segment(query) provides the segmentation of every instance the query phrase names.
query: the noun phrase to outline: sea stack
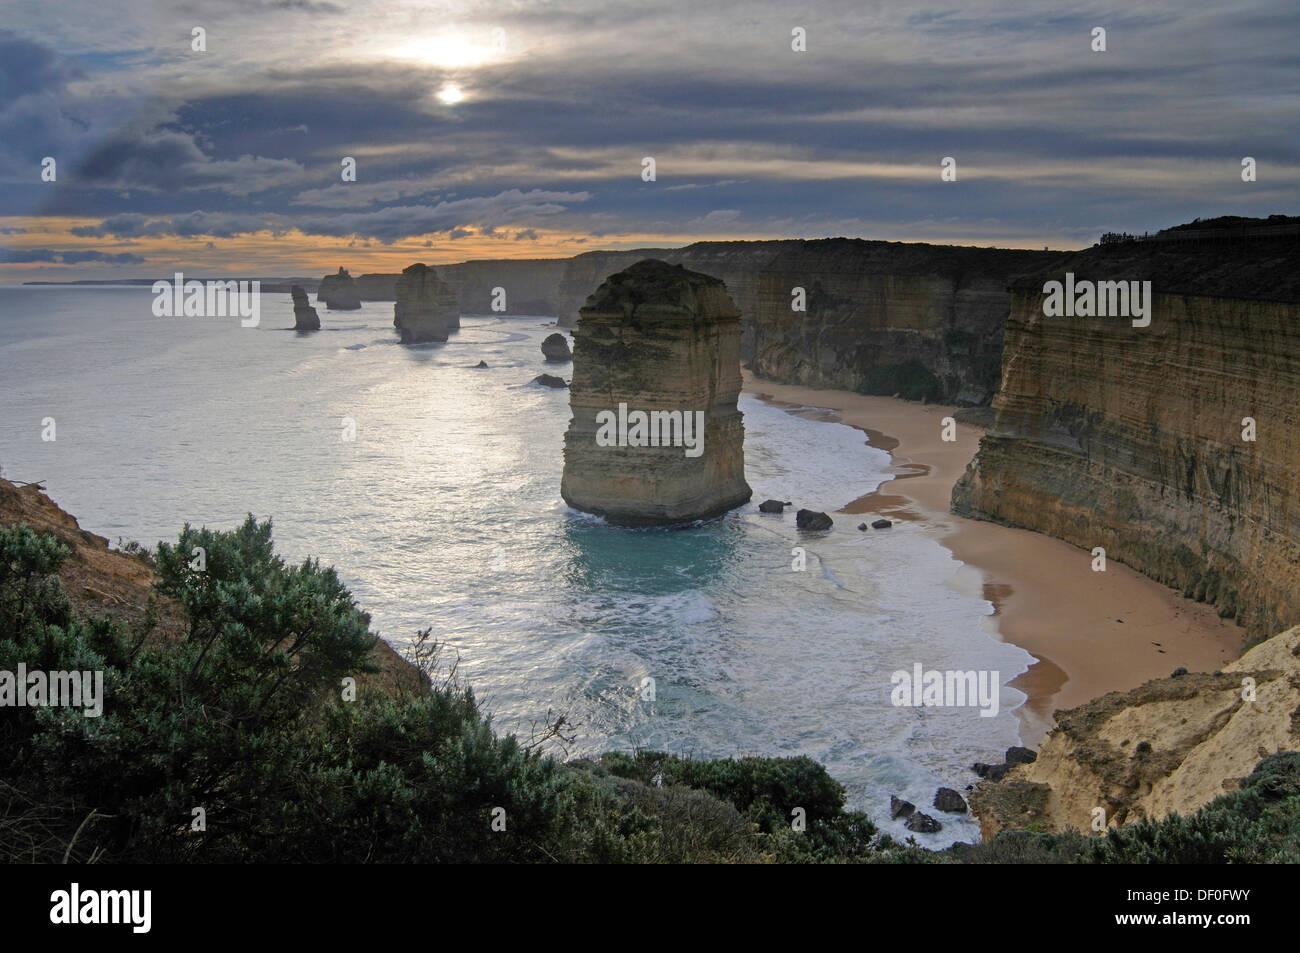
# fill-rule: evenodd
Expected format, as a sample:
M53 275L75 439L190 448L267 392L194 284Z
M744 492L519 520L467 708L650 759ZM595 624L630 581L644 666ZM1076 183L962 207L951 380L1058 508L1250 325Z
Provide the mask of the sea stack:
M546 361L552 363L563 363L572 361L572 355L566 337L559 333L552 333L541 342L541 349Z
M340 267L337 273L323 278L317 290L317 301L325 303L330 310L359 310L361 306L359 294L355 281L345 268Z
M622 525L669 525L717 516L747 501L753 493L744 478L743 421L736 402L741 388L739 313L721 280L650 258L607 278L579 312L569 397L572 417L565 439L562 496L569 505Z
M295 323L295 330L318 330L322 327L316 309L310 306L307 294L302 287L296 285L291 287L291 296L293 304Z
M396 295L394 324L398 331L402 344L412 344L447 341L450 331L460 328L460 315L459 300L455 292L439 278L434 268L418 262L406 268L397 280L395 290Z

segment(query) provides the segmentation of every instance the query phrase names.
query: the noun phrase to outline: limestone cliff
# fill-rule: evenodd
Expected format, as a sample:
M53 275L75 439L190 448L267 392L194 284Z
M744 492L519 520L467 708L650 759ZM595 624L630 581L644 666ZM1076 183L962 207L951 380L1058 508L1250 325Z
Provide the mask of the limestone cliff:
M798 240L699 242L677 249L643 249L621 252L598 251L583 254L568 260L559 286L557 318L560 327L575 328L580 309L588 296L608 277L635 262L651 257L720 278L742 315L742 358L747 359L751 353L753 317L758 308L758 283L761 270L780 251L804 244Z
M743 421L736 402L741 388L739 313L720 280L653 259L639 262L605 281L581 309L574 351L570 403L573 415L565 439L562 496L569 505L622 524L647 525L679 523L716 516L748 500L752 493L744 478ZM650 418L651 442L635 418L635 413Z
M355 281L345 268L340 267L337 273L323 277L317 289L317 303L324 302L330 310L356 310L362 306Z
M397 282L395 290L394 323L402 344L412 344L447 341L450 331L460 328L460 309L457 297L448 285L440 279L433 267L418 263L405 268Z
M1149 682L1128 693L1111 693L1072 710L1057 713L1057 725L1047 737L1033 763L1016 765L1000 782L980 782L969 800L986 840L1002 829L1034 827L1055 833L1071 828L1091 832L1095 808L1103 809L1108 827L1129 823L1144 817L1161 818L1174 811L1186 815L1236 786L1262 756L1300 748L1300 626L1268 639L1216 674L1185 674Z
M296 330L320 330L321 324L316 309L310 306L307 295L303 288L295 285L291 289L291 295L294 313Z
M1010 309L1007 281L1023 272L1042 269L1062 256L1058 253L842 239L800 242L780 252L763 268L759 281L751 367L757 375L791 383L970 405L986 404L998 386L1002 352L1002 329ZM803 288L803 311L795 310L798 288Z
M439 267L440 276L458 295L465 314L556 315L558 306L558 288L569 259L519 259L515 260L475 260Z
M1066 270L1078 280L1150 280L1152 293L1150 325L1137 328L1125 317L1045 317L1042 274L1017 284L1006 330L1001 389L994 403L996 421L952 495L953 511L1044 532L1119 561L1237 619L1255 639L1300 622L1300 275L1300 247L1292 242L1261 241L1190 246L1142 242L1080 253L1046 276L1063 280Z

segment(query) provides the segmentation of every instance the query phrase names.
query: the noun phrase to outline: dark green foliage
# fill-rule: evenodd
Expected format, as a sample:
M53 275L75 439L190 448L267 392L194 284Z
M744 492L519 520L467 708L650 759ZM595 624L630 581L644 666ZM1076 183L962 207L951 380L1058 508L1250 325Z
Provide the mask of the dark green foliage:
M599 761L562 765L509 736L497 737L471 691L449 673L427 692L343 698L342 679L372 670L369 621L333 571L311 560L289 567L273 552L270 524L249 519L232 533L186 527L176 545L159 544L155 560L159 590L184 606L188 627L177 639L149 638L99 618L77 619L56 573L69 552L54 539L22 527L0 528L0 670L103 671L105 700L98 719L71 708L0 708L0 861L459 862L706 862L1063 863L1300 862L1300 754L1266 757L1240 787L1189 817L1134 824L1101 837L1005 832L990 843L934 853L882 837L866 815L844 811L845 789L809 757L690 760L655 752L604 755ZM414 659L429 675L438 670L436 646L421 632ZM195 807L206 812L206 831L191 829ZM205 551L203 571L192 568L198 547ZM806 829L791 826L799 807Z

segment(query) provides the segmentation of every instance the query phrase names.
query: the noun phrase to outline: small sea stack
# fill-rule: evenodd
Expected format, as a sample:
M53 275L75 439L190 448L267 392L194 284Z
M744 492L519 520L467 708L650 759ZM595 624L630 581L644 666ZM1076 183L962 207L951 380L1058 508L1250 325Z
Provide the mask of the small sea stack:
M360 310L361 303L355 279L341 266L336 274L324 276L317 289L317 303L324 302L330 310Z
M307 294L303 288L295 285L291 287L291 296L293 304L295 323L295 330L306 331L320 330L321 326L320 320L316 309L310 306Z
M418 262L406 268L397 280L395 290L394 324L404 345L447 341L450 332L460 327L460 312L458 295L439 278L434 268Z
M736 403L740 390L740 315L721 280L649 258L609 277L580 309L570 388L571 421L566 435L561 495L570 506L625 526L669 525L717 516L748 501L753 494L744 477L743 420Z
M564 363L572 360L572 354L565 336L559 333L552 333L542 341L541 347L545 360L550 363Z

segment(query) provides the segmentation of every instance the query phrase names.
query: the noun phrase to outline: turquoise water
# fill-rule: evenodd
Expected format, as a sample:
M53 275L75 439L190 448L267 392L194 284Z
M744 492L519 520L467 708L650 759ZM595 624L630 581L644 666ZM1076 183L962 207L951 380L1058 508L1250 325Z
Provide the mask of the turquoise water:
M1014 709L1024 696L1006 686L1032 659L984 631L992 607L947 585L961 564L913 523L862 535L844 515L827 537L801 539L792 518L759 515L756 502L773 496L830 513L887 480L888 454L867 446L858 430L793 414L744 395L747 475L756 501L710 524L682 531L620 529L569 509L559 497L568 394L529 383L545 370L538 344L555 327L553 318L469 316L448 344L409 349L396 344L391 304L367 303L359 312L320 312L325 331L294 333L289 295L264 294L260 326L242 329L237 318L154 318L149 288L34 288L0 287L0 466L9 480L43 480L52 498L94 533L149 543L174 538L184 522L231 528L248 513L273 518L278 549L292 560L311 554L335 565L383 637L398 646L427 626L459 653L461 668L501 730L523 730L555 710L579 725L569 757L641 746L700 756L807 754L823 762L848 789L850 802L905 835L885 814L890 793L927 807L937 786L966 787L971 761L996 759L1019 738ZM982 719L975 708L896 708L890 704L890 673L919 661L927 668L997 670L1003 687L999 715ZM935 846L979 837L976 823L943 815L944 832L917 840ZM792 547L806 548L807 570L792 572ZM40 440L46 417L55 418L57 440ZM654 702L641 699L642 678L654 678ZM356 440L344 441L344 417L355 422Z

